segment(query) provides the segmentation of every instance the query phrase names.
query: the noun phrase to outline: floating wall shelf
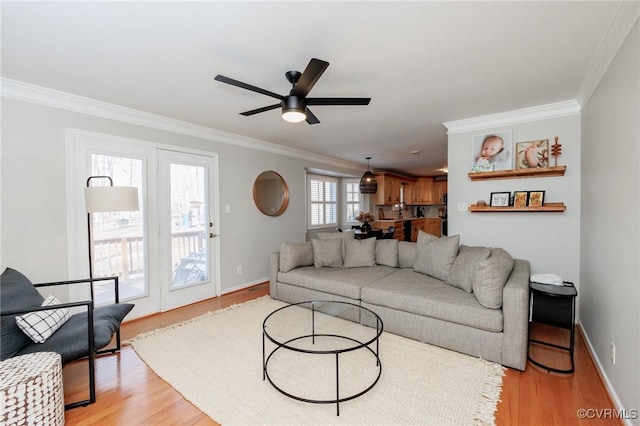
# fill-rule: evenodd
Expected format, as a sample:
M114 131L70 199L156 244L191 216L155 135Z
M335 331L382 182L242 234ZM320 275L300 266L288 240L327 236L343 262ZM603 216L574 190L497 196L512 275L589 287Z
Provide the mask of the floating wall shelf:
M561 202L557 203L544 203L543 206L535 207L521 207L507 206L503 207L479 206L477 204L473 204L469 206L469 211L472 212L564 212L566 208L565 204Z
M556 167L536 168L524 169L481 172L471 172L467 174L472 181L481 180L502 179L525 178L547 177L558 176L563 176L566 170L566 166L554 166Z

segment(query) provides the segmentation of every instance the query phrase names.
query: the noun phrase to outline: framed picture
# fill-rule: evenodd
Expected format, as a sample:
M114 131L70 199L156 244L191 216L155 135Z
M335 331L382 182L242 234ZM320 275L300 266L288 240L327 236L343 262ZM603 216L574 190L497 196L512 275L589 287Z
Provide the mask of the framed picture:
M471 166L473 172L482 172L498 170L512 170L512 131L503 131L494 133L478 135L472 137L472 155Z
M528 202L527 206L534 207L539 207L543 206L544 202L544 199L545 191L529 191Z
M514 207L526 207L528 204L528 198L529 192L525 191L515 191L514 194L514 204L513 202Z
M515 169L537 168L542 167L548 167L549 163L549 139L539 140L516 143Z
M491 193L490 202L490 206L495 207L500 207L509 206L510 196L510 192L493 192Z

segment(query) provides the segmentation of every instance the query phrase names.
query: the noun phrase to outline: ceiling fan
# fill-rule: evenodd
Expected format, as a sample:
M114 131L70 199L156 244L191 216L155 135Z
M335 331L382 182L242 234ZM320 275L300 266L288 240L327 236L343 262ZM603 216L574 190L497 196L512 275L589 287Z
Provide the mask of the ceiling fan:
M292 85L292 89L286 97L267 90L220 75L215 76L215 80L275 98L280 100L279 103L239 113L244 116L249 116L282 107L282 119L291 122L300 122L305 120L310 124L316 124L320 123L319 119L306 107L311 106L352 105L368 105L372 98L307 98L308 94L329 65L328 62L312 58L303 73L296 71L289 71L285 73L286 78Z

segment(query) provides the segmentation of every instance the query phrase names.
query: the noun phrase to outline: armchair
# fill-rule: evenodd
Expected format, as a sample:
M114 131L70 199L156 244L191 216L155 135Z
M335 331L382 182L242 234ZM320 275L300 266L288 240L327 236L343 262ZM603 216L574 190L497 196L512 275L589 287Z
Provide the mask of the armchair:
M119 303L118 277L98 278L37 284L33 284L21 273L8 267L2 274L0 285L1 360L34 352L55 352L61 355L63 364L88 356L89 388L89 399L64 405L66 409L87 405L95 402L95 354L114 353L121 349L119 324L135 305L126 303ZM95 308L93 299L91 300L42 306L44 298L36 289L40 288L54 286L88 284L92 286L96 281L112 281L114 285L115 304ZM42 343L36 343L20 329L16 321L16 317L26 313L78 307L83 308L81 312L74 314L49 337ZM105 348L116 334L115 347Z

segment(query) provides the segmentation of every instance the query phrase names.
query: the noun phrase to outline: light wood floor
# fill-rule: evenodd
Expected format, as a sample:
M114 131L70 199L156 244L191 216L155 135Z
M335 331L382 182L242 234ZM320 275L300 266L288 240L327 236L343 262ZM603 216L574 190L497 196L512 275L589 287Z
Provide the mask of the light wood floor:
M130 346L125 345L119 354L99 357L96 364L97 402L89 406L66 411L66 425L213 425L217 424L201 412L149 369L137 356ZM579 409L597 409L614 408L579 331L576 335L575 365L576 373L569 375L550 373L529 363L524 373L509 368L503 381L503 389L496 417L496 425L600 425L623 424L619 420L579 419L577 413ZM168 312L125 323L122 328L123 341L143 332L148 331L268 294L268 284L264 283L251 288ZM65 398L68 403L86 397L86 360L69 364L64 368ZM555 349L540 349L532 347L532 356L539 361L564 368L568 365L567 357ZM567 335L550 327L537 327L530 332L541 340L550 340L562 344Z

